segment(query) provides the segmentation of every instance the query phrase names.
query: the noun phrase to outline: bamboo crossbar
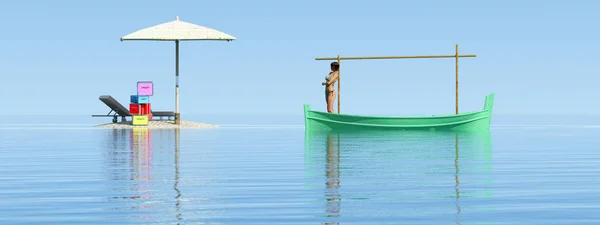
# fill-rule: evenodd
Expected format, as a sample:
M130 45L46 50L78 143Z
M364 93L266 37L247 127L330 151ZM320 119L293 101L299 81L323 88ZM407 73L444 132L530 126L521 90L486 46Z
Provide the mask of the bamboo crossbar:
M345 57L319 58L315 58L315 60L356 60L377 59L406 59L427 58L455 58L458 56L454 55L431 55L427 56L376 56L354 57ZM476 57L476 54L462 54L458 55L459 58L472 57Z

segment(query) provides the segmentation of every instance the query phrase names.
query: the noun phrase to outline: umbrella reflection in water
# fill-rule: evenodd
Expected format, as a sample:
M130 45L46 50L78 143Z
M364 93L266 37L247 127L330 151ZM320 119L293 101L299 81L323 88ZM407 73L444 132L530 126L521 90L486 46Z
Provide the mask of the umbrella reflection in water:
M180 140L180 129L176 128L178 129L174 129L175 135L175 180L174 185L173 187L177 194L175 197L176 201L176 216L178 223L179 224L180 224L182 213L180 212L181 208L181 204L180 200L181 194L180 190L178 189L179 183L179 160Z

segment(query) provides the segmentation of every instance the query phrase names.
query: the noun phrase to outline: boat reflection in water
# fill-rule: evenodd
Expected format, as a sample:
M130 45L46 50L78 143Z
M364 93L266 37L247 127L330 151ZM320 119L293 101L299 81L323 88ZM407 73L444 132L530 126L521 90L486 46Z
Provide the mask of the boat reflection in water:
M459 198L482 198L489 197L491 193L487 187L490 183L492 151L490 132L486 131L477 133L400 131L396 132L324 132L307 131L305 135L305 173L309 180L323 178L323 164L325 176L324 194L325 208L324 222L328 224L337 224L344 221L353 221L357 218L415 217L429 211L441 214L437 218L444 221L431 221L445 223L450 220L460 223L460 213L464 211L460 205ZM466 181L467 191L461 191L461 174ZM319 186L309 186L318 182L308 182L307 187L313 190L323 190ZM445 218L452 213L457 218ZM469 210L478 206L470 205ZM456 207L448 208L449 203ZM454 199L451 204L448 199Z
M166 129L154 130L144 127L138 127L131 129L110 129L111 139L107 142L110 152L106 162L110 180L108 190L112 194L110 202L120 202L120 204L111 204L111 210L122 212L127 218L114 218L123 221L143 221L148 222L173 221L173 215L169 216L165 211L171 211L167 208L174 209L175 219L181 221L180 204L179 198L181 194L178 188L179 180L179 129ZM158 140L153 147L152 137ZM173 207L173 195L175 202ZM117 206L122 204L126 206Z

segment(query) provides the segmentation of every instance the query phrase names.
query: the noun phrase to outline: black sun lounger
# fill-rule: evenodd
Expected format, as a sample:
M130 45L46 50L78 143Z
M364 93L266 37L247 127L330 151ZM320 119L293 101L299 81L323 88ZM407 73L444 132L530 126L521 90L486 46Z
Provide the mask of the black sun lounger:
M113 117L112 123L118 123L118 117L122 117L122 122L126 121L126 117L133 116L127 108L126 108L111 96L109 95L103 95L98 98L112 110L108 114L104 115L92 115L92 117ZM175 115L175 113L170 111L152 111L153 118L158 116L161 120L163 117L167 117L170 121ZM110 114L113 113L115 114Z

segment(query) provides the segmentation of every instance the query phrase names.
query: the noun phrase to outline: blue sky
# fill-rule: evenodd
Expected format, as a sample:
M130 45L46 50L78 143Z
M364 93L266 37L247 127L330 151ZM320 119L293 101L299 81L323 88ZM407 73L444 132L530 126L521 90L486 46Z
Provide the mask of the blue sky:
M485 95L492 92L496 94L495 114L600 114L598 100L600 34L598 29L600 2L587 1L267 1L28 1L4 1L0 10L0 101L3 105L1 114L98 114L108 112L108 108L98 100L98 95L109 94L126 105L139 79L155 81L155 96L151 97L154 110L174 110L175 43L171 42L120 42L119 38L136 30L174 20L177 15L182 20L222 31L237 37L234 42L183 42L180 47L180 110L181 114L302 114L302 104L309 103L316 109L325 111L323 80L329 69L329 61L314 61L315 57L386 55L410 55L453 54L456 43L461 53L477 54L477 58L462 58L460 65L460 111L481 110ZM424 115L454 113L454 59L403 59L394 60L343 61L341 65L342 113L382 115Z

